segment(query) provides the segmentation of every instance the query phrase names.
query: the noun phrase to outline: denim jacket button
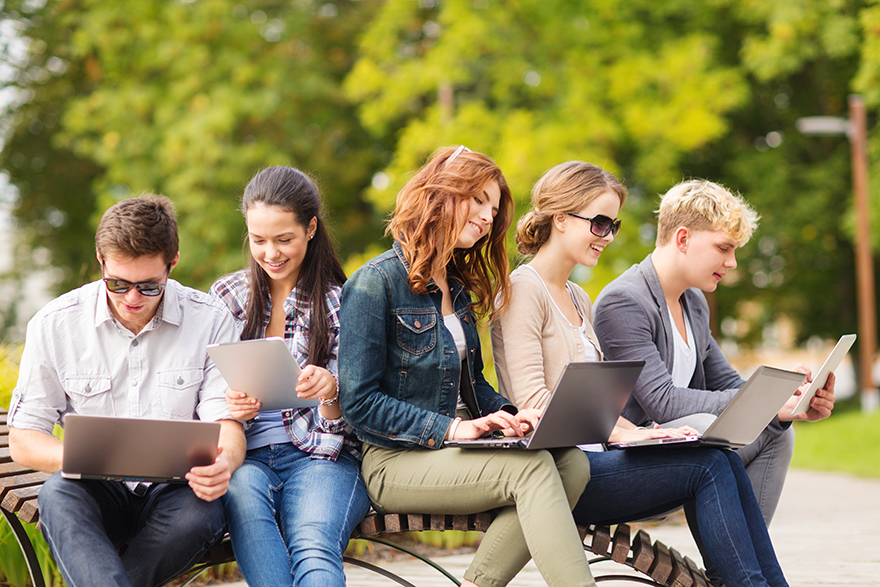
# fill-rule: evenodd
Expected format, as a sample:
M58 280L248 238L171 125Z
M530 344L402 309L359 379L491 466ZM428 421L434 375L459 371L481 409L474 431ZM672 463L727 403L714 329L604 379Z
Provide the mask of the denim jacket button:
M414 323L414 326L417 328L421 328L421 324L420 321L416 320Z
M466 316L464 318L465 323L469 323L469 318L470 317Z
M427 443L427 444L429 447L433 447L435 446L435 442L434 439L429 439Z

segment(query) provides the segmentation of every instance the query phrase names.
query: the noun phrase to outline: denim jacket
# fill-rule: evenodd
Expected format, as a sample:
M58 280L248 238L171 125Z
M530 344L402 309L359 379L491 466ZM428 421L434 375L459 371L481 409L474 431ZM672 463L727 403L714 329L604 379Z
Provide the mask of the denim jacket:
M439 448L455 415L459 387L473 417L480 417L502 409L514 413L517 409L487 383L482 373L483 367L479 338L474 316L468 308L469 296L460 282L451 275L449 280L455 313L460 319L467 343L467 360L460 361L453 338L443 322L440 290L431 281L425 294L414 294L406 281L409 267L400 244L395 242L392 249L368 262L353 274L343 287L340 317L339 355L340 405L343 415L363 441L388 448ZM466 363L467 373L461 373Z

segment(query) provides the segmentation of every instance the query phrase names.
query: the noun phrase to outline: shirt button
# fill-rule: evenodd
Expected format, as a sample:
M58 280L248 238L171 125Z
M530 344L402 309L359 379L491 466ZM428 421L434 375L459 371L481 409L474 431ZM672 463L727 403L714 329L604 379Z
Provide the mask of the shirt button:
M91 391L91 387L88 383L83 390L87 393L90 393Z
M176 380L177 385L182 385L184 383L184 379L183 381L182 377L178 377L177 382Z
M435 442L434 439L429 439L427 443L427 444L429 447L433 447L435 446Z
M132 342L132 346L135 347L137 347L139 345L139 341L140 340L136 339Z
M138 384L136 380L132 380L131 382L131 386L134 387L136 387Z
M421 325L420 321L416 320L414 323L414 325L416 328L420 328L421 326Z

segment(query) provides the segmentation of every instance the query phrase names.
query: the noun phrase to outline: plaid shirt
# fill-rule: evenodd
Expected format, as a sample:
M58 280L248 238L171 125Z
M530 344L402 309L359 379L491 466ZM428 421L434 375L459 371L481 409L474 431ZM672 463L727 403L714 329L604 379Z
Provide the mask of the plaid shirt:
M311 454L312 458L336 460L341 450L345 450L356 458L361 459L360 443L354 435L353 430L342 418L331 420L324 417L317 407L282 410L285 429L291 441L297 448ZM310 304L299 288L295 287L284 302L285 320L284 339L293 356L302 367L308 364L308 333ZM245 269L218 279L210 289L211 295L224 302L233 314L239 336L244 328L246 303L250 292L248 282L249 270ZM335 286L327 293L328 321L330 332L330 359L325 366L334 376L338 374L337 361L340 297L341 288ZM268 306L262 330L264 336L271 312L271 299Z

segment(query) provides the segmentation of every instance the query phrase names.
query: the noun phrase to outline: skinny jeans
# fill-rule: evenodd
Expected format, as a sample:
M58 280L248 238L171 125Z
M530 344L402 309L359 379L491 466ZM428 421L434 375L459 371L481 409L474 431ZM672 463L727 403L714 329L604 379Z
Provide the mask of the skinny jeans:
M549 587L591 587L595 585L571 512L589 478L589 462L583 452L575 448L534 451L498 449L464 449L449 447L433 450L389 449L366 444L362 470L368 493L378 512L470 514L502 507L485 535L464 578L482 587L504 587L532 557Z
M676 448L665 446L588 453L592 478L574 509L575 520L581 525L622 523L662 514L683 505L693 511L698 527L695 538L705 561L712 560L727 587L787 586L786 580L777 559L762 515L740 457L733 451L708 448Z

